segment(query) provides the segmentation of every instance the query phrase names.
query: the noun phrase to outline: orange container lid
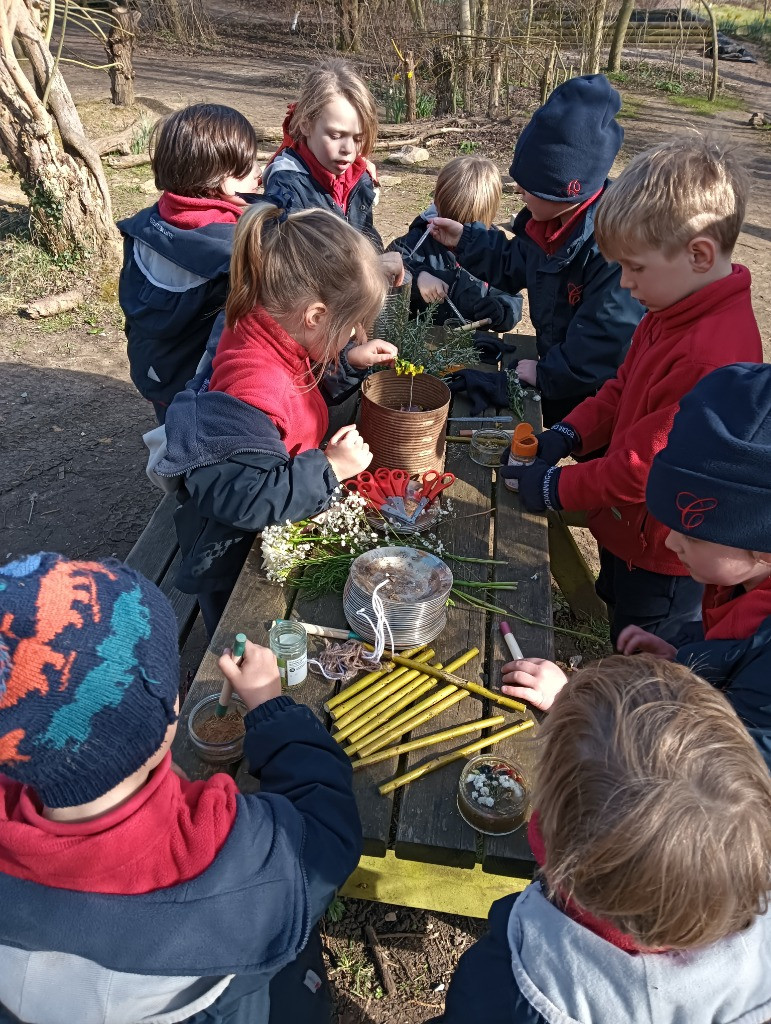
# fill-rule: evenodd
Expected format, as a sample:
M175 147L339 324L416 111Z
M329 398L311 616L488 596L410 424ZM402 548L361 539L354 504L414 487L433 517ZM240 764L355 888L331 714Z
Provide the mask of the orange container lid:
M511 454L517 456L527 458L535 457L537 453L538 443L531 424L524 422L518 424L514 431L511 442Z

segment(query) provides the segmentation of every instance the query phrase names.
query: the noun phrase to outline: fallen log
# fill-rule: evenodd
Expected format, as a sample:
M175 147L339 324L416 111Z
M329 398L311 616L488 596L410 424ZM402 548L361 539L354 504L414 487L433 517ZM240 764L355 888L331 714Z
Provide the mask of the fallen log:
M19 313L33 320L51 316L77 308L85 302L82 292L75 290L42 297L20 308Z
M437 139L441 136L451 133L456 133L463 134L464 129L459 127L443 127L430 129L417 135L408 138L378 141L375 146L375 152L380 151L391 152L408 145L416 146L424 143L429 139Z
M120 153L126 155L130 154L131 150L131 146L137 132L138 122L135 121L125 129L119 132L104 136L93 141L92 145L99 156L104 156L111 153Z
M110 168L128 168L142 166L151 162L151 156L147 153L141 154L131 154L106 157L105 162Z

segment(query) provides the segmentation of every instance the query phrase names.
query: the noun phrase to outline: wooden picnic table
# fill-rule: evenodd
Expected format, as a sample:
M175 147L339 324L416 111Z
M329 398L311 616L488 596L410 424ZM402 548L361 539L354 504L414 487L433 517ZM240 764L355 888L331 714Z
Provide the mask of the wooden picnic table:
M463 762L453 763L386 796L379 795L378 784L444 752L474 741L482 733L472 733L442 746L421 750L354 772L354 784L364 832L364 857L342 891L344 895L475 916L485 916L493 899L526 885L532 878L534 863L524 827L505 837L482 836L464 822L457 809L457 785ZM552 623L547 519L524 512L517 496L505 488L496 471L471 462L468 444L448 443L446 466L458 479L447 495L454 505L454 515L442 521L438 532L447 550L455 555L505 560L505 566L448 561L455 576L475 580L517 580L517 591L490 591L488 600L512 610L508 618L525 656L553 657L553 630L517 621L514 612L543 625ZM190 710L204 695L219 691L222 683L215 653L232 644L234 633L244 631L253 642L267 645L270 626L275 618L290 618L328 626L345 627L341 595L331 593L311 601L300 592L270 583L262 575L259 538L250 552L214 638L187 695L174 745L174 758L192 778L206 778L216 770L198 759L188 739L187 721ZM497 687L502 663L511 659L498 631L501 618L460 603L449 609L446 630L431 644L443 665L473 646L480 654L458 673L463 677ZM471 695L413 732L412 737L432 732L498 712ZM292 689L292 698L307 705L329 727L330 720L322 705L339 686L310 673L305 684ZM537 724L536 728L496 745L495 751L517 757L527 769L532 765ZM243 792L259 788L243 763L233 769ZM540 404L528 399L525 419L540 424ZM455 402L454 415L463 415L462 403Z

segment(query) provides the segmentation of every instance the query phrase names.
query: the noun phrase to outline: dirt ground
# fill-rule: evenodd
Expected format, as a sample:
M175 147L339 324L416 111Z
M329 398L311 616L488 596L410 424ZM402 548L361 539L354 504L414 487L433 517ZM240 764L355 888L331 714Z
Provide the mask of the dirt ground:
M0 430L0 556L4 559L40 549L55 549L77 557L126 556L160 497L145 477L142 432L154 426L152 411L130 385L116 291L117 266L56 267L17 237L25 221L26 200L5 166L0 162ZM305 70L319 53L311 44L285 34L285 21L269 21L254 3L221 0L215 11L221 41L213 51L194 56L144 44L136 63L138 104L134 111L111 108L106 76L68 64L66 76L89 134L96 137L140 119L150 121L167 110L202 99L238 106L257 126L279 124ZM456 959L482 931L482 922L347 900L341 920L325 923L329 967L336 994L340 1024L418 1024L439 1012ZM626 138L617 168L664 135L694 127L727 135L739 146L753 181L750 207L734 258L752 269L754 302L768 360L771 355L771 132L748 127L749 111L771 111L771 69L758 65L720 65L724 80L744 102L742 109L723 109L708 118L673 104L665 94L623 89ZM493 157L505 172L516 134L535 105L535 96L524 96L524 106L507 121L468 127L452 146L435 147L425 174L382 164L382 171L400 180L384 189L375 220L386 241L400 233L430 199L435 169L458 152L457 141L477 142L479 152ZM86 286L88 300L79 311L36 322L21 319L16 310L22 302L76 283ZM108 171L117 217L124 216L156 200L148 166L129 171ZM362 942L363 923L373 924L394 972L399 996L383 998L382 982ZM77 57L91 53L88 42L72 37L68 45ZM514 211L514 198L505 197L501 221Z

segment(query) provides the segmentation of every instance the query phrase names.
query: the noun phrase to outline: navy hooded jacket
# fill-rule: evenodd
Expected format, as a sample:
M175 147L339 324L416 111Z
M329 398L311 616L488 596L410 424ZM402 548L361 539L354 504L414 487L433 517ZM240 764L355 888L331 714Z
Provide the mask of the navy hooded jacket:
M510 331L521 319L522 296L508 294L481 281L460 266L453 253L430 236L423 241L414 256L409 255L418 243L428 224L428 219L436 216L436 209L432 206L412 221L408 233L396 239L387 247L400 253L414 280L411 295L412 314L422 313L427 307L417 287L417 277L424 270L449 285L449 297L467 320L474 321L490 317L491 322L489 329L498 332ZM445 302L438 307L434 323L441 324L448 319L456 318L456 314Z
M151 459L151 470L157 477L176 479L179 504L174 516L182 557L175 585L181 592L194 594L233 589L255 535L269 525L303 519L320 513L328 504L340 484L326 456L320 449L310 449L291 458L273 421L263 412L228 394L207 391L209 372L204 371L171 403L165 420L165 450L158 460ZM369 372L352 370L342 351L338 371L325 373L321 385L328 401L342 401Z
M286 191L292 198L292 210L319 208L331 210L369 238L380 253L383 248L382 239L374 226L373 209L376 202L376 190L370 174L365 171L350 193L346 213L313 177L308 167L294 149L286 148L280 152L265 170L263 177L265 195L283 195Z
M193 229L179 229L162 219L157 204L117 223L124 238L124 262L119 281L119 301L124 314L131 378L140 393L148 400L167 405L194 375L218 313L225 305L235 224L215 224Z
M176 1024L181 1021L212 1024L268 1024L270 1007L268 982L304 949L312 929L338 888L356 866L362 847L360 820L353 793L350 760L310 710L280 695L246 715L245 753L252 773L261 779L260 794L236 794L237 814L224 843L209 867L194 878L165 888L129 895L71 890L0 874L0 1024L69 1024L96 1020L122 1024ZM126 871L131 871L132 850L125 851Z
M593 231L596 203L592 203L571 236L555 254L549 255L526 233L525 226L532 216L528 210L522 210L515 219L512 240L497 228L487 229L479 223L464 226L462 238L456 250L457 259L470 272L489 282L491 286L515 293L527 287L530 317L535 328L538 353L537 385L544 399L551 401L570 400L573 407L585 398L596 393L605 381L614 377L628 350L634 330L645 312L644 307L620 286L621 269L617 263L607 263L599 250Z

